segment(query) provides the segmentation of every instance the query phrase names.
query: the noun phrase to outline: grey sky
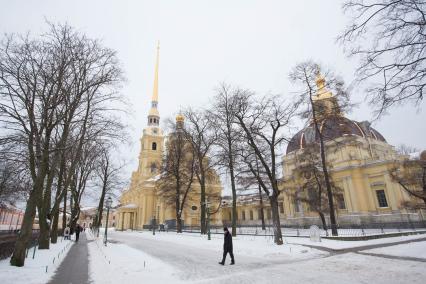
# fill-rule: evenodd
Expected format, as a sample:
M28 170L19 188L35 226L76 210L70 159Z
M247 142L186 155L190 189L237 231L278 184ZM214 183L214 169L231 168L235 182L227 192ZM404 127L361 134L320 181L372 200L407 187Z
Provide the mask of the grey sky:
M341 0L320 1L316 0L292 1L217 0L213 1L194 0L166 1L115 1L111 0L81 1L38 1L0 0L0 33L32 31L36 34L46 30L45 19L55 22L67 22L91 37L102 39L105 45L117 50L128 80L123 92L131 101L135 114L130 118L132 147L123 153L124 157L131 160L128 176L136 168L139 148L138 140L145 126L153 82L156 40L161 41L160 64L159 110L163 119L177 112L181 106L200 106L207 103L214 93L213 88L223 81L253 90L261 94L269 92L288 96L292 88L288 80L288 73L295 64L306 59L314 59L340 73L349 84L353 79L355 61L345 57L341 46L335 43L336 36L344 27L346 20L341 10ZM393 145L406 144L425 149L426 132L424 125L426 118L424 110L407 106L396 110L373 125ZM371 120L371 109L364 104L348 116L356 120ZM354 90L352 95L355 102L363 102L362 91Z

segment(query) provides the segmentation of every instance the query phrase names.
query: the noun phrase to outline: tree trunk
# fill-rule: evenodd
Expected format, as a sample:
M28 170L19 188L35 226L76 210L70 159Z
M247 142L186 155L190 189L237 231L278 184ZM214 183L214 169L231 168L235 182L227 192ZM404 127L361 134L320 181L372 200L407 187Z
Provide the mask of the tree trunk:
M10 261L11 265L20 267L24 266L25 260L26 249L29 241L32 236L32 230L35 216L36 212L36 198L38 193L35 189L28 199L27 204L22 223L20 232L16 241L14 251Z
M200 175L202 175L200 184L201 192L201 201L200 199L201 205L201 213L200 211L201 217L200 219L201 223L201 234L205 234L207 233L206 226L206 200L205 183L205 179L203 176L203 174Z
M58 233L59 215L59 208L58 208L56 209L55 209L52 215L53 215L52 221L51 236L51 243L57 243Z
M330 215L330 220L332 232L333 237L338 235L337 226L334 207L333 197L329 174L326 163L325 147L323 137L319 127L315 109L315 106L311 95L310 99L312 110L313 120L316 132L319 138L320 142L320 152L322 168L324 176L324 179L326 187L328 200Z
M177 233L182 233L182 221L181 216L178 216L177 218L176 229Z
M262 230L265 231L266 229L264 214L264 210L262 194L261 187L259 183L258 187L259 193L260 212L260 216L262 225Z
M65 189L63 204L63 208L62 225L62 230L64 230L67 226L67 216L66 212L67 204L67 190Z
M328 228L327 227L326 220L324 215L320 210L318 213L322 223L323 227L323 228L326 232Z
M283 240L282 235L280 223L279 212L278 197L274 195L269 198L270 200L271 208L272 212L272 216L274 235L274 241L277 245L281 245L283 244Z

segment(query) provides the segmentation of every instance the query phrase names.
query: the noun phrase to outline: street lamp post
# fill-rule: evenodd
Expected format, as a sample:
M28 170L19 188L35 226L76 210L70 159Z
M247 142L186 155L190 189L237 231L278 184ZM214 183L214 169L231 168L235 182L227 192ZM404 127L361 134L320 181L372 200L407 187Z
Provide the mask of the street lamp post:
M105 226L104 243L106 247L107 245L107 234L108 222L109 214L109 210L111 207L112 203L112 199L113 198L109 197L108 198L105 203L106 203L107 213Z
M207 212L207 224L208 236L208 240L211 240L210 222L210 203L207 198L206 206Z

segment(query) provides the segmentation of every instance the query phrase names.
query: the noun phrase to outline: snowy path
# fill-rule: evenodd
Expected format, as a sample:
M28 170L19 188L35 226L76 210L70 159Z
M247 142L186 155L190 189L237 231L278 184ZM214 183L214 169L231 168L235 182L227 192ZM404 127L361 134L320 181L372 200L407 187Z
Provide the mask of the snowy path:
M56 271L49 284L60 284L64 283L71 284L84 284L89 283L88 262L89 264L88 256L87 241L86 237L83 232L80 236L79 242L76 242L72 247L63 261Z

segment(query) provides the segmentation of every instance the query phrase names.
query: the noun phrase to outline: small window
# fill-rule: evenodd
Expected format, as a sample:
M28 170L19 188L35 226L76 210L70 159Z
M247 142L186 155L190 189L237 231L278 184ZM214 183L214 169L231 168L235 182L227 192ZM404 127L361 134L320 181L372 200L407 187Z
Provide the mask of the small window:
M253 220L253 211L251 210L249 211L250 219L251 220Z
M383 208L388 207L388 203L386 198L385 191L383 190L377 190L376 193L379 206L379 207Z
M152 123L152 118L150 118L149 121L149 123Z
M242 220L245 220L246 219L245 212L246 211L242 211Z
M267 210L267 219L270 220L272 215L271 212L271 210Z
M343 194L338 194L336 197L337 205L338 209L346 209L345 201L344 196Z
M152 150L157 150L157 144L158 143L154 142L152 144Z

